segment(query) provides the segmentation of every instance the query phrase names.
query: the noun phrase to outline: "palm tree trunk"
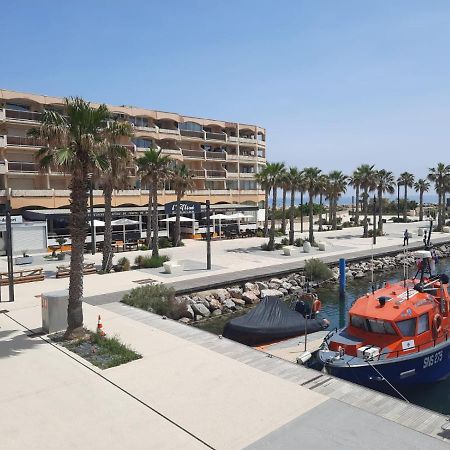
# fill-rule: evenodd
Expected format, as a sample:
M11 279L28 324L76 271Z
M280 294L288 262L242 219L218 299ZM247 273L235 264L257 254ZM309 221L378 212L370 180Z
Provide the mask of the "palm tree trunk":
M294 227L295 227L294 221L295 219L295 189L291 189L290 200L290 218L289 241L289 245L293 245L294 241L294 237L295 231Z
M363 208L364 220L363 227L363 237L367 238L368 236L368 189L364 188Z
M282 193L282 215L281 230L284 235L286 234L286 204L287 190L284 186Z
M439 231L441 230L442 226L442 219L441 221L442 213L441 215L442 209L442 194L440 189L439 188L438 197L438 215L437 222Z
M328 223L331 224L333 229L334 229L333 226L333 206L334 206L333 197L331 194L329 197L329 214Z
M313 221L314 221L313 216L313 194L311 190L308 192L309 196L309 242L312 244L314 242L314 238Z
M65 339L70 339L83 334L83 312L82 308L83 286L83 273L84 249L87 232L86 226L87 222L87 218L88 184L85 175L89 170L80 170L80 174L72 174L70 201L70 209L71 213L70 218L71 252L68 309L68 327L64 336Z
M304 230L303 221L303 206L304 206L303 202L303 198L304 194L302 190L300 194L300 219L301 221L300 230L302 234Z
M360 187L358 183L356 186L356 191L355 195L356 199L355 212L354 223L357 227L359 224L359 203L360 191Z
M267 237L268 235L268 230L269 210L269 200L270 188L268 187L266 187L265 192L265 211L264 230L264 236Z
M333 213L332 226L333 230L336 230L337 228L337 198L335 197L333 197Z
M159 237L158 208L157 197L157 193L158 185L157 180L154 179L152 183L153 199L153 207L152 222L153 228L152 251L152 257L159 257L159 243L158 241Z
M407 198L407 189L408 187L406 183L405 182L404 189L404 207L403 216L403 220L406 224L407 218Z
M422 189L420 189L419 196L419 221L423 221L423 195L424 193Z
M319 232L323 231L323 216L322 212L323 204L323 195L321 192L319 195Z
M105 206L104 223L105 221L104 230L103 255L102 260L102 272L107 273L111 272L113 255L112 252L112 228L111 224L112 218L112 192L113 190L111 182L106 182L104 188L103 193L104 191Z
M446 214L446 192L447 191L443 190L442 197L442 215L441 226L442 228L445 224Z
M180 244L180 212L181 192L177 190L177 197L176 202L177 200L176 211L176 219L174 229L173 245L177 248Z
M274 250L275 238L275 216L276 206L277 194L277 190L274 186L273 192L272 207L271 222L271 226L269 236L269 241L268 246L269 250Z
M381 188L379 188L378 191L378 204L379 210L378 229L379 233L382 234L383 232L383 221L382 217L383 213L383 209L382 200L383 192Z
M152 184L150 183L148 187L149 191L148 208L147 213L147 222L146 239L147 247L150 248L151 246L152 221L153 201L153 195Z

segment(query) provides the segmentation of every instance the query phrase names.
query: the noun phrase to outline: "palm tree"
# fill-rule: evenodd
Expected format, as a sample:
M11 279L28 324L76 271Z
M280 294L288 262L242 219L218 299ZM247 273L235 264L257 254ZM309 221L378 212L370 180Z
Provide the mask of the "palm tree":
M268 235L268 227L269 205L269 201L270 189L271 189L268 178L267 164L260 172L256 174L255 178L257 183L259 183L262 189L264 190L265 194L264 206L265 210L264 227L264 236L267 237Z
M347 186L347 176L340 171L335 170L329 173L328 176L327 194L329 199L330 205L330 221L332 224L333 231L337 229L337 202L341 195L346 192Z
M105 104L95 108L81 98L65 98L65 115L53 111L45 110L42 115L40 126L30 130L29 135L42 138L45 142L45 146L38 151L36 157L42 168L47 168L52 165L56 165L70 175L70 225L71 249L67 328L64 336L68 340L83 334L83 311L82 307L84 247L87 233L87 206L89 187L89 173L108 169L108 160L101 154L105 144L105 132L107 128L108 111Z
M369 192L374 190L376 186L375 177L376 173L374 170L374 165L363 164L357 168L360 176L360 186L363 190L363 212L364 216L363 225L363 237L368 237L368 206Z
M149 239L149 233L153 230L153 234L151 242L152 252L152 257L159 257L159 248L158 235L159 231L158 214L158 203L157 199L158 193L158 188L168 177L170 173L170 167L171 159L167 156L161 154L161 150L149 149L145 151L144 155L136 160L138 170L141 175L143 180L149 184L149 210L147 220L147 238ZM151 224L152 230L149 229Z
M392 194L395 192L395 188L396 184L394 176L392 172L381 169L376 172L376 185L378 196L379 217L378 222L378 226L379 234L383 234L383 221L382 217L383 213L383 194L386 193Z
M294 221L295 217L295 194L298 188L301 175L301 172L295 167L290 167L288 173L287 171L287 176L289 180L290 194L290 210L289 225L290 223L289 230L289 244L293 245L294 241L295 225Z
M304 177L304 174L302 170L299 175L298 183L297 184L297 188L300 193L300 232L303 233L304 226L303 222L304 214L304 193L305 193L307 189Z
M354 222L355 226L359 226L360 204L360 197L361 179L361 175L358 169L356 169L350 178L350 183L353 187L355 190L355 201L356 199L355 211Z
M104 172L102 177L103 183L103 193L105 201L104 230L104 235L102 265L102 272L110 272L112 267L112 228L111 224L112 218L112 194L114 189L119 189L126 186L128 172L127 165L131 162L132 157L128 149L118 143L120 138L132 136L132 129L129 122L121 122L115 121L109 123L106 133L106 147L103 154L109 165L108 170Z
M419 192L419 221L423 221L423 197L424 193L428 191L430 187L430 183L425 179L419 178L414 185L415 192Z
M181 165L176 165L172 173L172 177L171 179L174 191L175 190L177 199L176 200L177 204L176 209L176 219L174 229L173 244L176 248L179 246L181 241L180 237L181 233L180 228L180 206L181 200L187 191L193 189L194 185L193 179L191 173L185 164L179 164Z
M324 174L317 179L316 188L316 193L319 197L319 227L318 231L320 232L323 231L323 198L327 191L327 187L328 181L327 176Z
M269 238L268 247L269 250L274 250L275 240L275 219L277 196L277 190L284 175L285 171L285 167L284 163L268 163L266 167L268 176L268 182L272 190L272 201L271 222L271 226L269 234Z
M444 223L445 199L445 191L448 184L448 180L450 177L450 165L446 165L443 163L438 163L436 167L429 169L428 180L434 183L436 192L438 195L438 229L441 230Z
M316 167L308 167L303 170L303 176L306 189L308 193L309 199L309 241L312 245L314 242L314 237L313 224L314 220L313 213L313 207L314 209L313 201L316 191L316 185L317 181L321 174L321 170Z
M403 221L406 222L407 220L407 212L408 208L407 193L408 187L413 187L414 181L414 175L408 172L403 172L398 179L397 182L404 186L404 202Z
M290 181L289 173L288 172L284 172L282 176L280 178L280 183L279 185L282 190L282 213L281 226L281 230L283 234L286 234L286 209L287 197L287 193L291 186Z

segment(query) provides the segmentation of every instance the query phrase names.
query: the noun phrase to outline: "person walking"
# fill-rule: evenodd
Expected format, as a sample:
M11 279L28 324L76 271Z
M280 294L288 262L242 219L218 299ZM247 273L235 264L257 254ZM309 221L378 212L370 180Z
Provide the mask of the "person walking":
M409 244L409 236L408 229L405 229L404 233L404 237L403 246L408 246Z

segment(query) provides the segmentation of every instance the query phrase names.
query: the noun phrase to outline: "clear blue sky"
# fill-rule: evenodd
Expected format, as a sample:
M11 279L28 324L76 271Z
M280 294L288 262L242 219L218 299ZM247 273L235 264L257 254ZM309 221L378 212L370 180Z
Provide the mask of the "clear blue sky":
M299 166L316 165L327 171L337 168L349 172L359 163L370 162L397 172L408 170L420 176L439 160L450 163L450 1L444 1L304 1L247 0L207 1L74 1L68 2L43 0L39 2L2 2L0 87L59 96L80 95L91 100L115 104L129 104L193 115L260 124L268 129L268 158Z

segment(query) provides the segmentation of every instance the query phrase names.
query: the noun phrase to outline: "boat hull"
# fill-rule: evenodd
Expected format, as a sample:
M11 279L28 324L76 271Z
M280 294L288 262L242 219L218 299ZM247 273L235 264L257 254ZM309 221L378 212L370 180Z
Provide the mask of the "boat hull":
M393 393L389 383L401 391L418 385L435 383L447 378L450 373L450 340L428 349L405 356L385 360L365 362L356 358L346 357L336 360L330 359L331 354L336 353L323 350L319 351L319 358L324 365L327 372L334 376L381 391Z

